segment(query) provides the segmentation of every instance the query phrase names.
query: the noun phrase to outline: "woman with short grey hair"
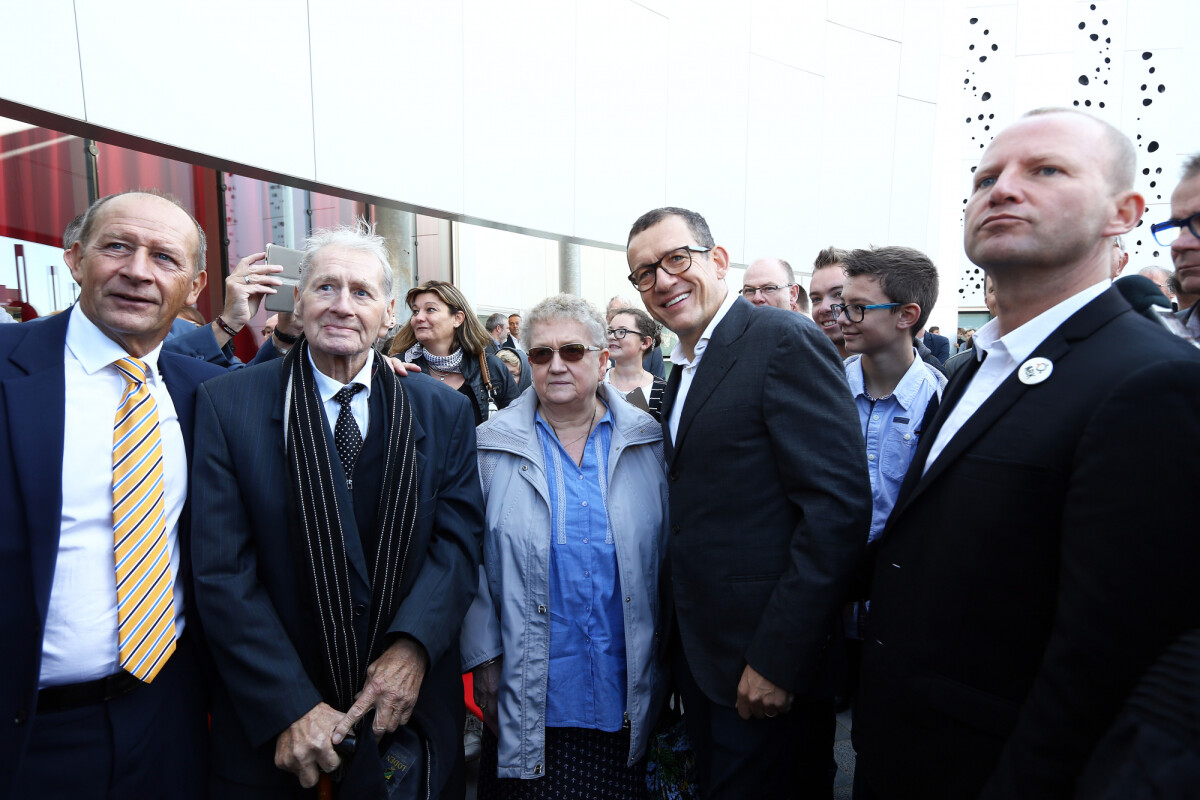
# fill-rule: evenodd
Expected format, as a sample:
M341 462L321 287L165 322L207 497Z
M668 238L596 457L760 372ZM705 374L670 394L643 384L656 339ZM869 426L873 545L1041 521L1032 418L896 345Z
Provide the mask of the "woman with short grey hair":
M480 589L464 623L461 639L464 671L473 670L475 699L486 720L478 788L480 800L567 797L630 800L646 796L644 754L665 690L660 654L659 581L666 545L666 484L662 462L662 426L601 381L607 365L604 318L587 301L561 294L539 303L525 319L524 337L534 388L476 430L485 502L485 526Z
M606 323L602 314L589 302L577 296L566 294L559 294L543 300L529 312L522 335L522 345L528 353L536 327L549 323L577 323L589 344L601 349L605 347Z

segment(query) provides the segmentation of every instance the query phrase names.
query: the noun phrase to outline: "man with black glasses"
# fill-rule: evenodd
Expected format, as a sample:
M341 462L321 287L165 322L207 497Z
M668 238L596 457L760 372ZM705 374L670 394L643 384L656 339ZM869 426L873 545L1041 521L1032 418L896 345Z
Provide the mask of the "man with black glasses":
M706 798L830 797L834 716L825 656L833 622L866 539L870 514L870 491L857 416L837 354L809 318L774 308L755 309L725 285L729 258L699 214L677 207L648 211L633 224L628 243L629 276L649 313L680 337L670 357L674 364L662 410L669 489L672 631L670 641L672 668L683 699L689 734L697 753L701 792Z

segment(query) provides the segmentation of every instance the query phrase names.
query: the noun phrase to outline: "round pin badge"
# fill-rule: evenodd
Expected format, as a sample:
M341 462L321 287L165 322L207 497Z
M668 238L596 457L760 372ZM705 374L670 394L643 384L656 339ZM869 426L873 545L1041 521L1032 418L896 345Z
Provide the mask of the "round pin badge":
M1053 363L1048 359L1041 357L1033 357L1024 362L1018 369L1018 377L1023 384L1032 385L1045 381L1053 373Z

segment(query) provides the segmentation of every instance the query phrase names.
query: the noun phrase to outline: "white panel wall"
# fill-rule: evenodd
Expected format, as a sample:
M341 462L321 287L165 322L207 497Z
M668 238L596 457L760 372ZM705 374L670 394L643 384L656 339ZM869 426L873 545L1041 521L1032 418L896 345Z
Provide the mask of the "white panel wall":
M823 124L814 124L812 109L822 108L822 80L819 76L752 54L750 62L750 77L745 218L744 264L763 257L784 258L796 269L810 265L816 252L823 247L818 224L823 197L805 188L818 185L821 178L819 160L812 157L821 149Z
M575 4L558 0L519 0L499 4L488 0L465 0L463 32L464 62L464 211L470 215L549 232L571 232L574 228L575 94Z
M654 205L686 206L704 214L718 243L727 249L733 262L744 262L746 167L750 27L749 6L735 0L708 0L676 5L669 41L670 77L662 106L667 114L667 187L663 202Z
M77 119L85 118L84 100L76 35L76 22L73 0L44 0L34 3L17 0L3 0L0 4L0 16L8 33L0 49L0 97Z
M1080 104L1121 126L1139 146L1139 187L1161 219L1184 154L1195 151L1200 109L1188 91L1197 63L1200 4L1191 0L517 0L223 0L187 5L136 0L0 0L0 17L13 35L0 53L0 98L116 130L322 184L517 228L622 247L630 222L648 208L672 203L700 210L737 264L765 254L782 255L804 272L819 247L901 243L924 247L954 277L969 268L961 248L961 207L982 148L1009 121L1032 106ZM460 279L475 300L497 307L524 307L557 287L556 243L460 226ZM624 260L584 249L583 290L599 304L624 287ZM951 328L958 285L948 279L933 320ZM1166 260L1135 231L1135 264Z
M830 123L822 126L821 167L821 199L818 229L828 243L847 248L886 244L889 236L891 179L893 167L900 54L900 43L827 22L826 33L829 53L838 53L838 69L826 75L822 118Z
M463 19L461 3L429 3L422 0L381 0L350 2L343 0L309 0L312 50L312 111L317 155L316 180L326 184L397 199L449 213L463 213Z
M575 184L575 216L572 231L578 237L609 242L623 242L632 222L644 211L662 204L666 192L667 136L669 117L662 93L655 88L666 86L670 75L668 19L628 0L578 0L577 59L575 116L576 146L574 154Z
M271 2L220 0L187 4L164 3L153 0L77 0L76 13L88 121L104 127L308 179L315 178L308 44L309 28L305 0L275 0Z

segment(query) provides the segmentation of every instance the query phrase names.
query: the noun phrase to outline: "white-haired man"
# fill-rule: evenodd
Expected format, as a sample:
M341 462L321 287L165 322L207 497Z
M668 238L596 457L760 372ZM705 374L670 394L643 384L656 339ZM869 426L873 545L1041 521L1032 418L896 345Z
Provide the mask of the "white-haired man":
M341 766L349 751L336 749L364 715L374 721L357 731L357 749L344 770L344 797L385 780L375 738L383 738L394 779L423 780L432 796L462 797L462 705L456 632L475 591L482 521L472 412L465 397L420 374L398 380L372 347L393 320L392 274L382 239L361 231L342 229L317 234L307 244L295 305L304 335L283 359L225 376L202 387L197 402L199 452L193 482L197 603L208 626L218 676L212 691L213 790L226 798L289 797ZM427 762L409 770L416 753Z

